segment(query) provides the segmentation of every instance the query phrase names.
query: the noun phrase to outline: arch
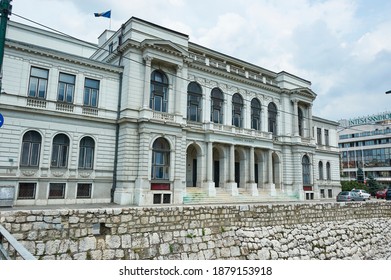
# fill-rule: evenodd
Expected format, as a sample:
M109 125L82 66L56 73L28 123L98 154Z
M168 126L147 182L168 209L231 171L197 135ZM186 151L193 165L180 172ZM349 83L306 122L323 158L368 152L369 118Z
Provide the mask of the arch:
M257 130L261 130L261 103L257 98L253 98L251 102L251 128Z
M223 122L223 111L224 95L222 91L218 88L213 88L211 92L211 122L222 124Z
M202 180L203 163L202 156L202 149L198 143L193 142L187 146L186 153L186 186L189 187L197 187L201 186Z
M202 110L201 102L202 96L202 87L196 82L191 82L188 84L187 93L187 119L191 121L201 122Z
M151 83L150 104L150 108L153 110L163 112L167 112L168 110L168 92L169 82L167 77L165 73L159 70L154 70L151 74Z
M242 96L238 93L235 93L232 98L232 125L236 126L237 127L243 127L243 100Z
M327 180L331 180L331 166L330 162L327 162L326 165L326 172Z
M66 134L62 133L58 133L53 139L52 144L51 168L52 167L59 168L66 168L68 165L68 161L70 142L69 138Z
M81 169L93 169L95 155L94 157L95 147L95 140L90 136L86 136L82 137L79 143L79 164L78 168Z
M310 159L308 155L304 155L302 158L302 173L303 185L310 185L311 183L311 166Z
M272 133L273 135L277 135L277 113L278 115L277 107L272 101L268 106L268 131Z
M323 162L321 161L320 160L318 164L319 176L319 180L324 180L323 166Z
M159 137L153 141L152 148L152 157L151 180L164 180L169 181L170 161L170 145L168 141L163 137Z
M31 167L39 167L42 138L42 137L40 133L34 130L30 130L26 132L25 132L22 139L21 155L20 162L20 166Z

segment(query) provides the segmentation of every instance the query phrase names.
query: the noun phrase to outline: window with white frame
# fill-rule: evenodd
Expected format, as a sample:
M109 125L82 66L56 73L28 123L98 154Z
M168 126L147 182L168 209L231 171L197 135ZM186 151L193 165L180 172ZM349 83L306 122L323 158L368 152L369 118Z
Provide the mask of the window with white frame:
M63 199L65 196L65 190L66 184L64 183L50 183L49 187L49 191L48 198L51 199Z
M25 167L38 167L39 165L40 155L40 151L42 138L40 134L38 132L34 131L29 131L24 134L22 142L21 157L20 166Z
M196 82L192 82L188 84L187 95L187 108L188 106L187 119L190 121L200 122L201 120L201 116L202 112L201 108L202 90L201 86L197 83Z
M232 125L238 127L242 127L243 125L242 123L243 121L242 117L243 118L242 114L243 108L243 99L241 95L237 93L235 93L232 98Z
M57 101L62 102L69 103L73 103L75 87L75 83L76 77L73 75L68 74L64 73L60 73L59 78Z
M319 161L319 167L318 165L319 171L319 180L324 180L323 166L323 162L321 161Z
M158 70L156 70L152 72L151 77L151 85L150 104L150 108L155 111L164 112L168 112L168 89L169 85L167 76L162 72Z
M46 97L48 81L49 70L36 67L31 67L30 78L29 85L28 96L31 97L42 99L46 99Z
M92 192L92 184L90 183L78 183L77 186L77 191L76 198L81 199L87 198L91 198Z
M211 121L215 123L219 123L222 124L223 122L223 110L224 96L222 91L218 88L213 88L211 94Z
M85 78L84 94L83 103L84 106L93 107L98 107L98 101L99 93L100 81L88 78Z
M18 199L35 199L36 191L36 183L26 182L21 182L19 183L18 194Z
M302 169L303 185L310 185L311 183L311 169L310 160L308 156L306 155L304 155L302 159Z
M94 154L95 146L95 142L91 137L87 136L82 138L80 142L79 153L79 169L93 169Z
M277 109L276 105L272 102L268 104L268 131L272 133L273 135L277 135Z
M54 137L53 142L52 154L51 163L51 167L58 168L66 168L68 164L69 143L70 142L68 137L64 134L59 134Z
M251 102L251 128L257 130L261 130L261 105L260 101L256 98L253 98Z
M169 144L166 139L165 139L161 137L161 138L156 139L153 145L152 158L152 170L151 179L154 180L167 180L169 179L170 157L170 148Z

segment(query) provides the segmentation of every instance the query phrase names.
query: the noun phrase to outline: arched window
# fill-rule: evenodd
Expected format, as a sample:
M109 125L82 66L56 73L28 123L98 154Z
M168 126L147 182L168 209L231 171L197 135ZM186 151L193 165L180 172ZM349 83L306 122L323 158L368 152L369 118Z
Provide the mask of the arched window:
M161 137L157 139L156 139L154 143L153 144L152 162L151 179L154 180L167 180L169 179L170 157L170 146L166 139L165 139Z
M53 141L53 145L51 163L51 167L64 168L66 168L68 163L69 142L69 137L64 134L59 134L54 137Z
M260 101L256 98L253 98L251 102L251 128L257 130L261 130L261 105Z
M311 180L310 175L311 175L310 160L308 156L306 155L304 155L302 159L302 169L303 185L307 185L311 184Z
M192 82L188 84L187 93L187 107L188 105L187 118L188 120L193 121L200 122L201 118L201 112L202 112L201 108L202 90L201 86L197 83L196 82Z
M324 180L323 166L323 162L321 161L319 161L318 170L319 168L319 180Z
M40 151L42 138L40 134L38 132L34 131L29 131L24 134L22 142L21 160L20 164L21 166L32 167L38 167L39 165L40 155Z
M95 146L95 142L91 137L85 136L87 137L82 138L80 142L79 157L79 169L93 169L94 154Z
M268 108L268 131L272 133L273 135L277 135L277 108L275 104L273 103L269 103Z
M224 97L222 91L218 88L214 88L211 93L211 121L215 123L223 123L223 107Z
M236 126L237 127L241 127L243 126L242 122L243 122L242 118L243 104L243 99L240 94L237 93L233 95L232 100L232 125Z
M303 112L301 108L298 108L298 125L299 135L303 137L304 135L304 130L303 123L304 119Z
M168 98L168 80L166 75L162 72L158 70L156 70L151 73L151 87L150 104L150 108L153 110L163 112L167 112Z
M330 162L328 162L327 161L326 166L327 180L331 180L331 169Z

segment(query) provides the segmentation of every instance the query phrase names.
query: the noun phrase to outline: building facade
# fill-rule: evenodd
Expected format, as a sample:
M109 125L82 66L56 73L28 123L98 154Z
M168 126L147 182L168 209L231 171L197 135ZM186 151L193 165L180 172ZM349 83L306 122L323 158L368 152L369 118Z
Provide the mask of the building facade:
M258 202L283 199L296 200L333 198L340 189L339 158L337 136L338 123L312 116L312 108L316 95L311 89L311 82L286 72L276 73L190 42L187 35L132 17L117 31L105 31L99 38L99 44L95 45L14 22L9 22L4 60L2 90L0 96L0 111L4 117L4 124L0 131L1 136L0 175L1 185L15 185L15 205L90 203L113 202L124 205L138 205L204 203Z
M340 121L339 142L339 147L341 151L341 167L342 173L341 180L356 180L358 168L361 168L364 174L364 178L372 177L379 182L387 186L391 185L391 112L383 112L375 115Z

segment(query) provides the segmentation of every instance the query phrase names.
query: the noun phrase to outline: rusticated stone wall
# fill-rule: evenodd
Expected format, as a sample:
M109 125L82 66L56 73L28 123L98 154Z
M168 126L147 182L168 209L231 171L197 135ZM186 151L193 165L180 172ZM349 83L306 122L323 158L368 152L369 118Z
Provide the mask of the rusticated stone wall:
M142 208L138 207L106 207L86 209L26 210L0 209L0 223L34 255L39 259L72 259L76 260L87 259L99 260L104 259L391 259L391 202L376 201L361 203L316 203L198 206L175 206Z

